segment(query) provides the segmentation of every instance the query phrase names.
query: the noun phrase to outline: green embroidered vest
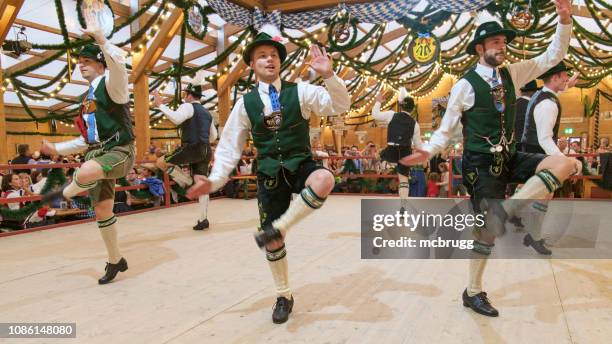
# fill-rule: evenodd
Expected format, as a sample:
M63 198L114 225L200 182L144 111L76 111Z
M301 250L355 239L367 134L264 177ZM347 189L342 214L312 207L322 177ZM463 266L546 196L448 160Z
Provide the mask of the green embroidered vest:
M133 127L130 114L129 103L123 104L117 104L111 99L105 86L106 77L103 77L94 92L96 107L95 113L96 125L100 142L104 143L104 149L107 150L113 147L127 144L134 141Z
M496 144L500 141L501 135L501 113L496 109L490 85L473 69L466 73L463 78L473 87L475 96L474 105L468 110L463 112L461 121L463 126L463 133L465 150L491 154L490 145L480 136L487 136L492 143ZM506 139L510 142L514 129L516 96L514 86L507 68L500 68L499 70L505 92L505 110L503 114L505 125ZM509 145L509 153L513 155L516 150L516 139Z
M298 97L297 84L283 81L279 97L281 108L282 122L277 130L271 130L264 124L264 105L260 97L257 87L244 95L244 103L251 125L251 132L254 144L257 150L258 171L272 177L276 176L280 168L283 167L292 172L296 171L302 162L311 158L311 153L309 133L309 121L302 116Z

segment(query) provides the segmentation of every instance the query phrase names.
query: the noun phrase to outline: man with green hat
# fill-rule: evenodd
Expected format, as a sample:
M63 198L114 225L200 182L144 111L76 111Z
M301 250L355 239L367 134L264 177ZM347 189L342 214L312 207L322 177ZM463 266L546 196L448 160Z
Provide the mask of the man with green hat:
M81 135L77 139L54 144L45 140L40 151L47 155L67 155L86 150L85 161L73 174L72 182L59 191L49 193L43 196L43 202L49 202L57 198L69 199L87 190L95 211L97 222L108 253L108 260L105 274L98 282L104 284L111 282L119 272L125 272L128 268L127 261L120 254L117 242L117 221L113 212L115 179L125 177L134 164L134 136L129 105L128 78L124 52L119 48L111 44L104 35L103 31L90 13L85 13L87 28L82 32L94 38L97 44L86 44L78 55L79 67L82 77L89 82L89 90L82 100L80 115L74 120ZM108 68L108 76L104 75Z
M343 80L333 74L332 63L325 50L313 44L310 48L310 67L323 78L326 88L305 83L294 83L280 80L281 64L287 56L285 47L281 42L281 36L275 27L266 26L243 51L243 60L253 69L259 84L237 101L227 121L214 157L214 164L209 178L200 178L187 194L191 198L217 190L225 184L240 158L242 150L250 132L257 151L258 170L257 175L257 192L261 228L255 238L260 248L265 246L267 259L276 285L277 298L272 317L274 323L286 322L293 306L293 297L289 286L287 258L284 241L288 230L300 220L322 206L327 196L334 187L335 181L331 172L315 163L311 154L309 131L309 119L312 113L322 116L332 116L339 115L349 110L351 101ZM292 193L300 194L291 202Z
M162 156L157 161L157 166L168 173L177 184L183 188L187 188L193 184L193 177L182 171L181 165L189 165L192 176L208 176L211 153L210 143L216 141L217 134L212 115L200 102L202 95L201 77L196 80L190 80L186 89L182 93L183 103L174 111L164 104L159 92L154 92L154 105L164 113L171 122L180 127L181 135L181 146L168 156ZM200 211L199 218L193 229L202 230L209 228L208 211L209 195L201 195L198 200Z
M507 45L516 35L514 31L504 29L498 22L485 22L476 29L474 38L467 47L467 53L479 56L478 64L464 75L453 87L450 94L447 109L440 126L423 149L416 149L411 156L404 158L399 162L408 165L422 163L446 147L455 128L461 123L463 128L464 148L462 163L463 182L469 190L473 211L485 214L485 225L474 229L475 239L469 269L469 283L462 296L463 305L485 316L498 316L498 311L491 304L486 293L482 289L482 278L487 260L494 246L495 237L505 234L505 221L514 215L516 210L527 203L513 200L544 199L561 185L562 181L582 169L577 160L560 156L548 156L517 151L514 130L516 91L524 85L561 61L567 53L572 30L571 0L556 0L555 4L558 17L557 29L553 39L544 53L536 58L505 66ZM511 201L503 202L507 183L526 183L513 197Z

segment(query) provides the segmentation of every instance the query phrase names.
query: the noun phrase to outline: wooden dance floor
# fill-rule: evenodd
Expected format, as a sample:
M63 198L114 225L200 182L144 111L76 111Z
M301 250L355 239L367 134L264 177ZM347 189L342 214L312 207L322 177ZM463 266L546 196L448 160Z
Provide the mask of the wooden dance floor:
M331 196L323 208L291 231L287 240L291 284L296 302L289 321L281 325L272 324L271 313L275 299L273 283L264 254L256 247L252 235L257 223L257 205L255 200L220 199L210 203L211 230L203 232L192 231L198 205L190 205L127 216L119 218L120 243L123 254L129 262L129 269L109 285L99 286L96 279L102 275L106 256L102 240L93 223L0 238L0 322L77 322L77 339L17 339L16 343L359 343L609 343L612 336L612 260L491 260L484 275L485 289L502 316L488 319L464 308L461 303L461 294L466 285L468 260L360 260L360 198L356 196Z

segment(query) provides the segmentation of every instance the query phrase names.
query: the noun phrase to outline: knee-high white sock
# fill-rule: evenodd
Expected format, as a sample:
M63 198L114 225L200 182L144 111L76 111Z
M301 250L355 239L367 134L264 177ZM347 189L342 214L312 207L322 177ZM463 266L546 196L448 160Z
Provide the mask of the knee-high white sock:
M266 255L269 265L275 284L277 295L285 297L289 300L291 297L291 290L289 286L288 269L288 263L286 255L286 250L284 244L282 247L274 251L267 251Z
M323 205L325 198L322 198L315 194L313 190L308 186L301 191L300 196L294 199L285 213L279 218L272 223L272 226L280 231L284 238L290 227Z
M207 219L207 215L209 199L209 195L207 194L205 195L199 196L198 201L200 211L199 220L202 221Z
M516 192L508 201L504 202L503 207L510 216L514 214L514 212L525 204L525 200L546 199L557 189L561 187L561 182L550 170L544 169L528 179L526 183L521 187L520 191Z
M469 265L469 282L467 288L467 293L470 297L482 292L482 279L487 261L494 244L490 244L477 240L474 241L474 246L471 253L471 257Z
M63 189L62 193L65 198L69 199L77 195L82 192L86 191L96 186L97 181L92 181L94 182L84 184L84 183L79 182L78 177L78 169L74 172L72 182Z
M398 191L402 207L406 206L407 201L409 197L409 177L400 174L398 176L399 178L399 182Z
M484 255L483 258L474 258L470 259L469 266L469 284L467 288L467 294L471 297L481 292L482 292L482 279L484 272L486 264L488 260Z
M531 205L531 212L532 216L527 220L527 224L531 223L531 225L527 225L529 232L534 240L539 241L542 237L542 230L546 217L548 206L547 201L534 201Z
M193 184L193 180L192 177L187 174L183 172L181 168L177 166L172 166L167 169L168 176L169 175L180 187L184 188Z
M121 258L121 255L119 251L117 240L116 218L114 215L108 219L100 221L97 221L99 229L107 250L108 256L108 262L112 264L118 263Z

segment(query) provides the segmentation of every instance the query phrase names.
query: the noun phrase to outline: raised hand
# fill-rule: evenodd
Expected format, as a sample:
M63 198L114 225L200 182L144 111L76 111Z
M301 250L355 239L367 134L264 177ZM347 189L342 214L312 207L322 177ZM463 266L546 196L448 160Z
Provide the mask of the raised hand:
M566 90L571 88L575 86L577 83L580 73L576 71L572 77L567 81L566 86Z
M88 35L93 38L94 38L97 43L101 45L106 42L106 38L104 32L91 12L85 10L83 14L86 25L86 29L81 28L82 33Z
M41 153L45 155L49 156L57 154L54 144L45 139L43 139L40 150Z
M429 153L426 151L421 149L415 148L412 154L403 158L399 160L399 163L406 166L410 166L422 164L426 163L429 159Z
M327 55L325 48L321 48L314 43L310 48L310 55L311 59L310 66L314 70L325 79L332 77L333 75L332 63L330 59Z
M376 97L376 101L382 104L385 100L385 99L382 93L378 93Z
M153 92L154 99L153 102L155 107L159 107L160 105L164 104L164 100L162 96L161 95L158 90L157 90Z
M571 0L555 0L556 11L559 18L559 22L563 24L571 24L572 8Z

